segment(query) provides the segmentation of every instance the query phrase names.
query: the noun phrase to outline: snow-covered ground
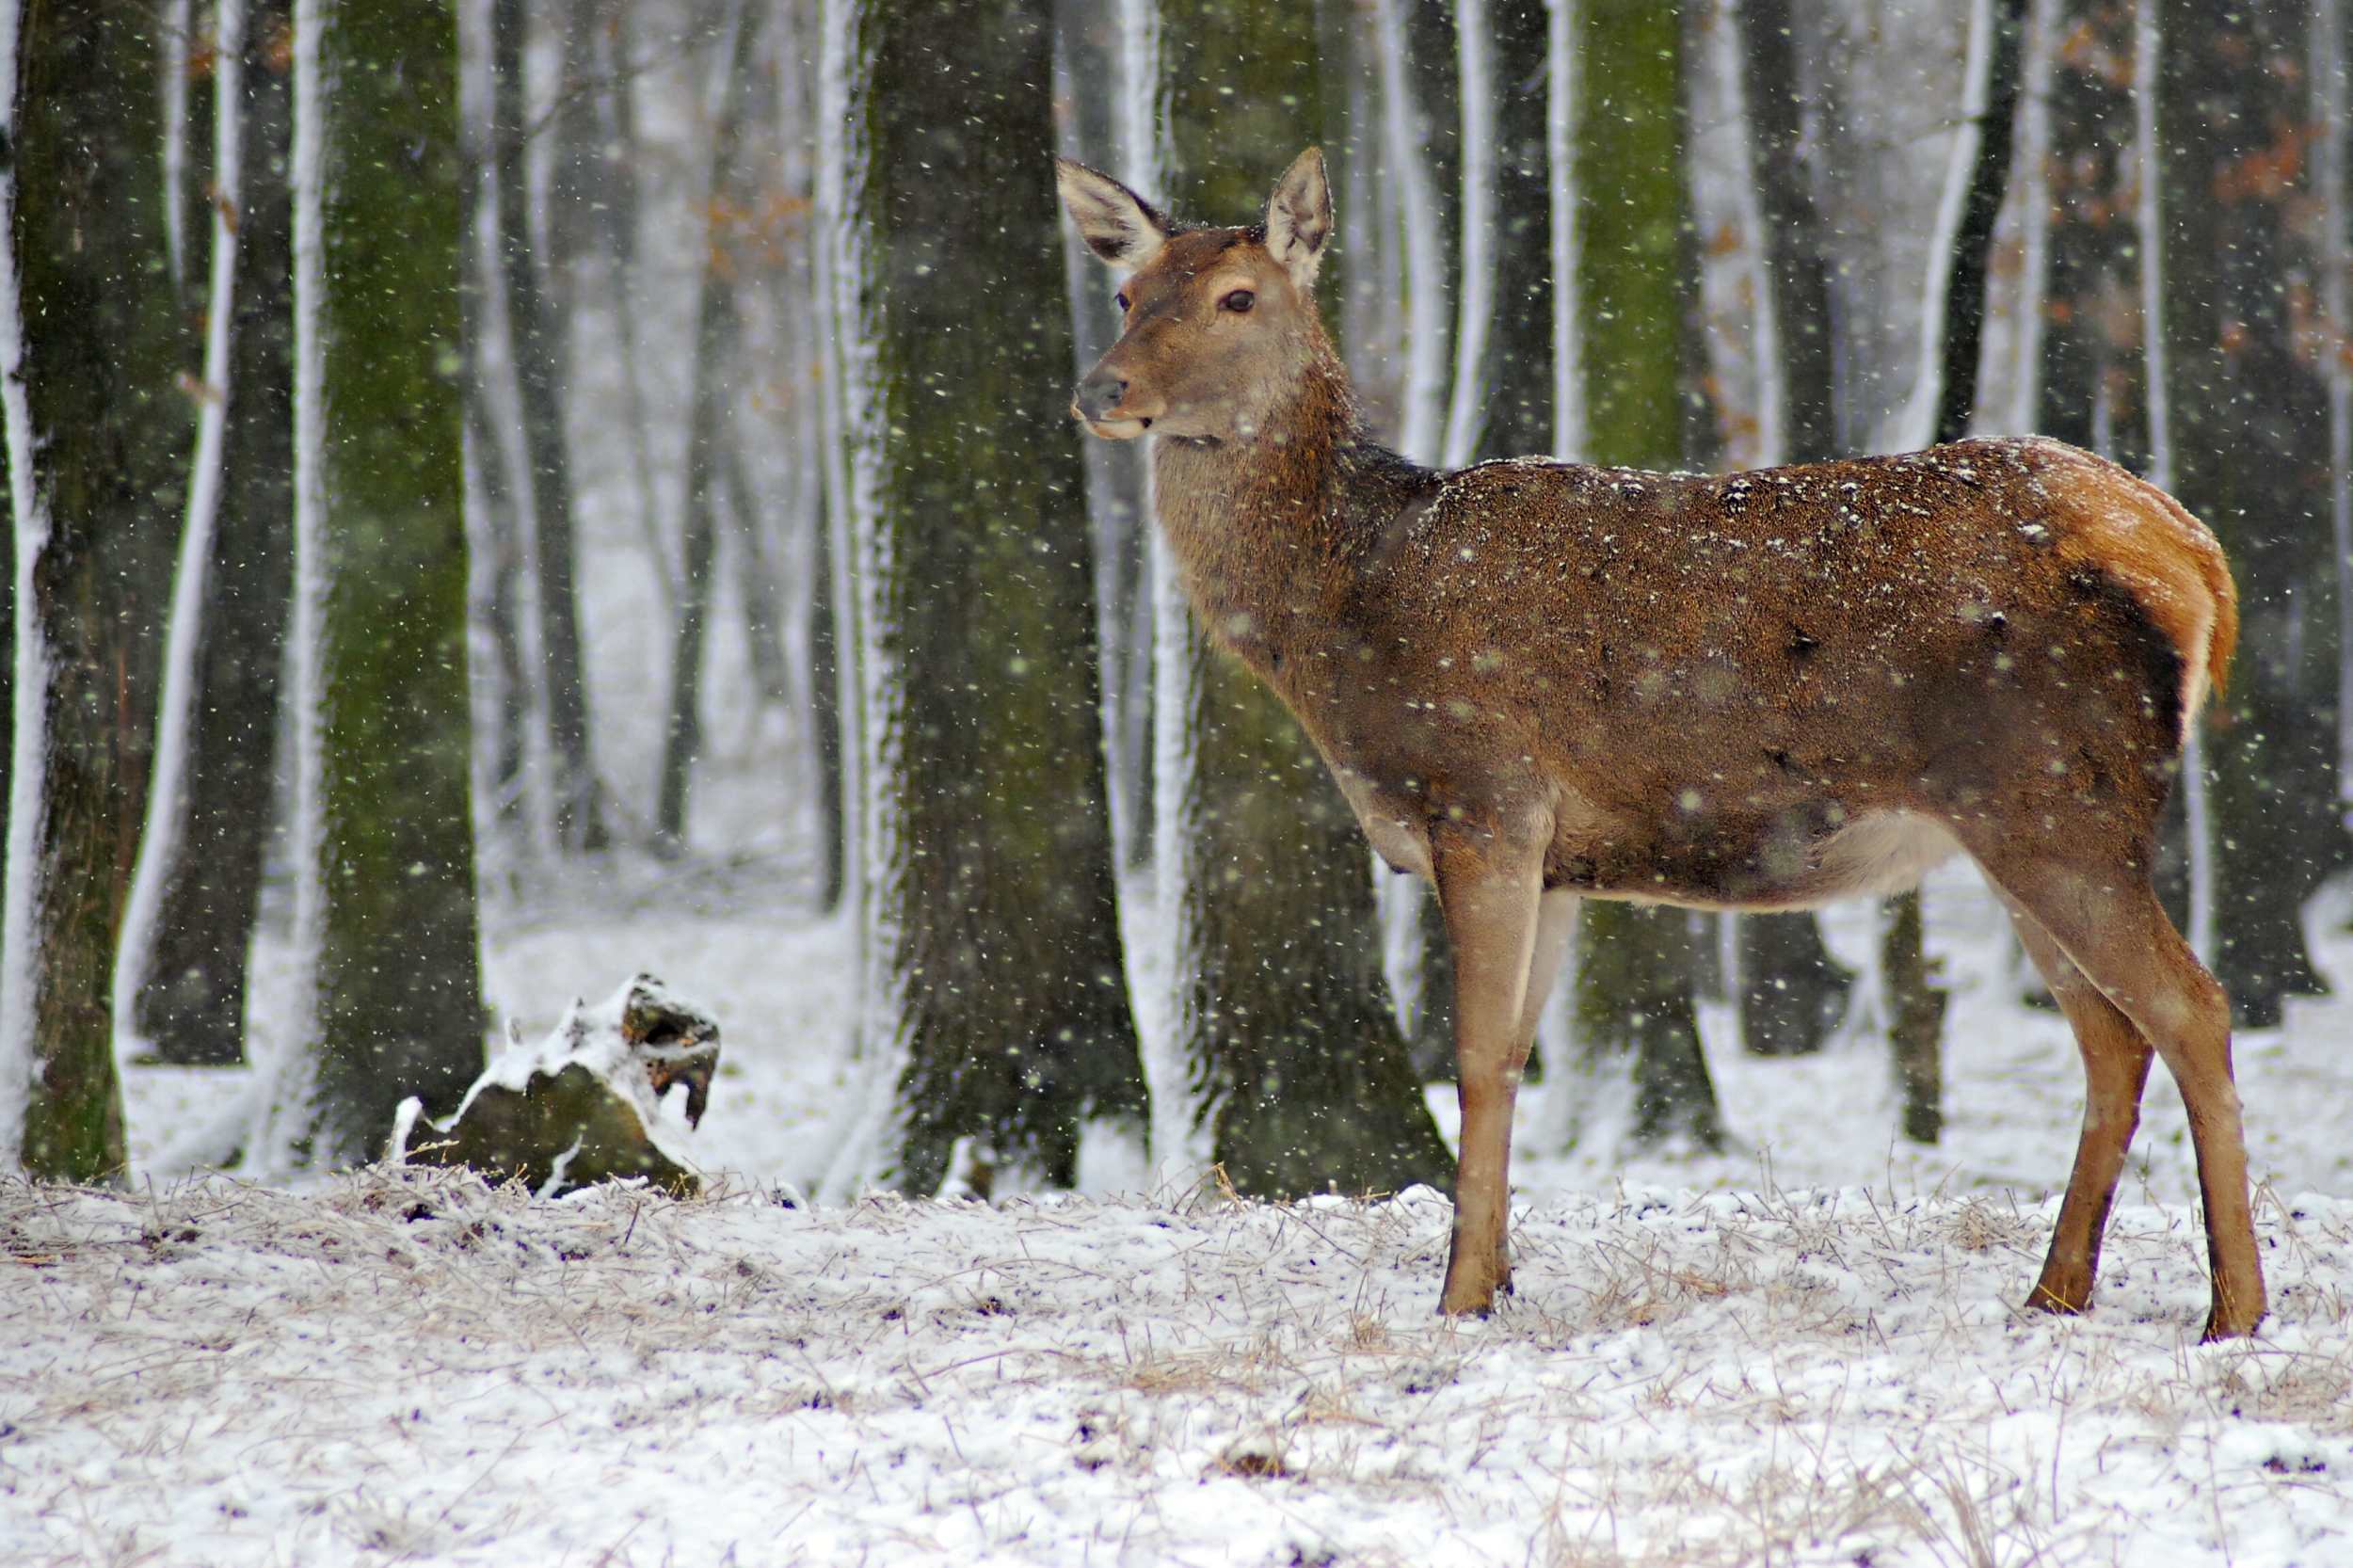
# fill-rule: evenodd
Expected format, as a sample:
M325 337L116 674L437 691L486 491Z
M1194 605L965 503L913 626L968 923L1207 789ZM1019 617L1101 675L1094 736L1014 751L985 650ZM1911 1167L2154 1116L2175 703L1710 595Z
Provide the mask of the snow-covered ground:
M2180 1106L2161 1076L2111 1232L2099 1309L2074 1322L2020 1314L2072 1152L2078 1075L2062 1024L2014 1004L1991 907L1961 878L1936 885L1930 935L1955 979L1945 1144L1900 1146L1882 1053L1859 1041L1812 1062L1754 1062L1710 1043L1737 1152L1610 1163L1542 1146L1560 1109L1535 1085L1522 1119L1519 1294L1491 1321L1456 1325L1433 1316L1449 1209L1437 1193L1274 1207L1229 1203L1209 1183L973 1202L800 1206L841 1124L849 970L843 932L793 913L789 865L698 862L641 896L568 885L492 921L491 988L504 1012L536 1032L571 998L648 967L720 1016L728 1055L696 1148L719 1191L691 1204L611 1189L548 1204L447 1173L366 1172L291 1193L215 1178L107 1193L0 1185L0 1563L871 1563L2353 1564L2353 1006L2313 1002L2239 1047L2275 1314L2255 1343L2200 1349L2203 1261ZM134 1067L129 1110L142 1157L235 1091L236 1075ZM2335 972L2353 973L2342 900L2313 911ZM1833 936L1849 953L1869 933L1849 920Z

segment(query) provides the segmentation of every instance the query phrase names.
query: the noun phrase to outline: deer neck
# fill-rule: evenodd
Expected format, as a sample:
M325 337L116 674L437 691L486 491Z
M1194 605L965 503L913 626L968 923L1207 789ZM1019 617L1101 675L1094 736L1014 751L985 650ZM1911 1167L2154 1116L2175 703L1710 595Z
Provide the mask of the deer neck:
M1365 435L1344 369L1327 346L1319 344L1295 391L1273 409L1254 439L1218 441L1158 438L1154 456L1157 513L1195 612L1212 639L1267 677L1295 648L1326 646L1381 542L1438 479L1381 448Z

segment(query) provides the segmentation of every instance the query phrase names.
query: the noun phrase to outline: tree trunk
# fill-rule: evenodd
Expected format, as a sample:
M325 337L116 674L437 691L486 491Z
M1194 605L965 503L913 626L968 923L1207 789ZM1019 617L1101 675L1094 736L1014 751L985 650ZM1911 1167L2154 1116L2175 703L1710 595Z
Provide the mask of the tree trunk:
M731 439L728 422L734 344L741 328L732 283L737 265L726 255L727 237L718 215L725 206L746 211L738 165L751 65L750 24L739 0L724 26L722 81L724 100L715 133L705 248L706 264L699 306L689 430L680 584L672 639L668 722L658 786L653 844L664 854L676 855L685 846L687 804L692 774L701 748L701 678L718 534L715 492L723 478L724 448Z
M135 977L134 1026L163 1062L187 1065L242 1062L249 954L268 844L273 834L280 664L292 590L293 455L290 195L285 180L293 120L284 52L292 20L289 0L247 0L238 79L243 120L236 240L238 258L223 475L198 659L197 693L184 767L185 819L163 887L144 975Z
M4 964L0 968L0 1146L36 1176L90 1181L120 1172L124 1157L121 1100L113 1054L111 965L142 820L160 649L152 630L164 613L194 421L192 403L173 384L196 360L170 272L157 194L162 185L154 18L141 10L60 0L21 16L11 69L8 209L0 217L0 297L17 315L0 324L14 523L18 661L35 679L17 687Z
M1419 1092L1385 987L1366 844L1326 768L1279 702L1241 666L1210 648L1187 616L1161 630L1160 723L1178 727L1160 751L1181 765L1158 780L1167 918L1176 922L1177 1028L1198 1113L1209 1116L1210 1152L1238 1191L1266 1196L1445 1183L1452 1163ZM1273 181L1304 144L1333 141L1318 60L1317 9L1310 0L1245 5L1230 0L1175 0L1163 6L1160 80L1171 98L1169 192L1182 208L1226 223L1262 212ZM1318 290L1329 314L1346 284L1328 265Z
M1978 0L1993 7L1981 116L1976 133L1976 148L1947 264L1942 314L1944 328L1932 440L1943 443L1965 438L1974 415L1980 365L1989 266L1993 232L2008 184L2023 72L2026 0ZM1941 1025L1949 996L1937 983L1938 965L1925 956L1921 893L1915 888L1887 901L1881 961L1889 998L1891 1044L1897 1066L1904 1133L1913 1142L1933 1144L1941 1138Z
M484 1062L469 779L465 544L461 468L460 218L463 168L456 115L456 28L449 7L396 0L297 0L296 17L296 592L294 702L299 738L296 948L306 964L298 1037L316 1079L308 1096L285 1107L291 1140L313 1166L373 1159L384 1146L399 1100L414 1094L431 1115L449 1113Z
M1583 92L1573 109L1578 258L1573 298L1582 326L1581 378L1586 461L1659 468L1679 466L1685 436L1682 377L1686 319L1695 294L1696 264L1688 222L1682 22L1672 10L1637 0L1580 0L1573 46L1581 61ZM1619 1062L1634 1078L1634 1119L1625 1133L1637 1147L1679 1138L1711 1149L1723 1142L1721 1118L1700 1046L1692 997L1690 943L1684 911L1596 900L1587 903L1578 921L1576 1015L1584 1072L1595 1078Z
M527 166L527 110L522 57L527 24L521 0L494 0L491 23L499 252L527 462L549 732L556 771L553 819L558 841L568 849L594 852L606 848L608 838L591 740L575 576L573 500L559 385L563 376L564 323L552 317L532 248Z
M1804 128L1791 0L1744 0L1735 10L1741 31L1741 84L1750 127L1750 162L1761 213L1773 360L1762 375L1764 395L1776 399L1781 448L1765 453L1767 463L1819 461L1838 456L1834 344L1828 238L1802 154ZM1807 1055L1821 1048L1845 1016L1854 976L1830 954L1812 912L1742 915L1737 918L1738 1011L1743 1047L1754 1055Z
M2304 46L2303 17L2258 8L2220 10L2182 0L2165 0L2157 108L2164 230L2162 333L2169 381L2171 488L2223 540L2239 584L2243 632L2229 701L2233 723L2207 733L2217 847L2217 951L2208 956L2243 1026L2276 1026L2285 999L2326 990L2307 950L2298 916L2306 898L2347 861L2348 840L2335 811L2335 657L2327 499L2329 493L2328 389L2292 279L2311 277L2318 258L2303 211L2313 200L2302 143L2305 104L2294 64Z
M907 1192L936 1192L960 1141L1057 1186L1074 1180L1082 1124L1104 1117L1141 1130L1145 1108L1138 1043L1124 987L1099 725L1093 572L1076 431L1066 414L1072 347L1057 288L1033 311L973 310L1010 278L1055 279L1061 260L1055 209L1035 160L1050 143L1051 14L1041 0L874 0L826 16L848 53L848 188L864 205L848 213L859 319L847 324L871 351L848 394L853 454L872 511L856 517L867 776L875 780L860 813L874 877L868 1043L876 1078L863 1145L837 1164L838 1186L881 1176Z

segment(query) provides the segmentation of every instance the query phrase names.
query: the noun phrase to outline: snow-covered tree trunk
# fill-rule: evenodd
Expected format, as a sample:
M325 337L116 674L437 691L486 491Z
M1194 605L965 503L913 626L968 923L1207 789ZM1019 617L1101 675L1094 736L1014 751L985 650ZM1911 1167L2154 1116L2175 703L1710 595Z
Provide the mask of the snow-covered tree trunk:
M1388 1000L1364 840L1327 770L1279 701L1241 666L1210 648L1173 584L1166 584L1159 650L1157 824L1162 918L1175 923L1176 1024L1194 1124L1208 1126L1209 1153L1241 1192L1279 1196L1321 1191L1387 1191L1445 1178L1451 1163L1418 1092ZM1339 94L1321 70L1317 7L1296 0L1241 9L1208 0L1181 0L1160 7L1160 89L1169 103L1166 193L1181 211L1222 223L1256 221L1278 175L1305 144L1338 152L1332 115ZM1347 285L1328 264L1318 293L1329 312Z
M1577 0L1566 47L1577 56L1571 152L1576 206L1574 288L1562 290L1579 318L1577 406L1585 460L1657 468L1678 467L1684 452L1684 331L1698 268L1688 222L1683 18L1641 0ZM1629 1125L1605 1128L1590 1118L1571 1129L1578 1138L1611 1135L1640 1145L1679 1139L1712 1148L1723 1138L1715 1095L1701 1053L1692 995L1690 937L1684 911L1594 900L1581 910L1576 941L1577 1094L1599 1106L1629 1105ZM1631 1080L1631 1095L1613 1093L1609 1080Z
M718 538L717 499L731 437L728 417L741 321L735 297L737 265L730 255L723 213L750 211L741 157L754 58L749 29L756 27L742 0L732 0L716 34L721 104L713 136L710 194L706 203L705 269L698 308L688 436L685 505L681 530L681 572L672 629L669 673L668 720L661 760L653 834L657 850L673 855L685 846L692 774L700 751L702 675Z
M362 1160L381 1152L402 1098L416 1095L431 1115L452 1112L485 1059L471 812L461 459L460 157L455 18L449 7L408 0L296 0L293 288L296 317L296 600L290 679L297 741L296 1002L299 1010L248 1160L260 1169Z
M99 0L59 0L38 7L0 6L0 104L8 155L0 187L0 405L5 405L15 562L14 741L0 962L0 1155L40 1176L93 1180L120 1171L124 1156L121 1101L114 1060L111 982L115 946L144 806L160 645L149 631L164 612L195 410L173 379L198 361L169 270L162 216L154 17Z
M280 671L291 592L292 513L292 371L288 188L283 179L292 120L287 81L272 60L291 21L288 0L224 0L218 8L214 261L216 295L207 321L228 346L220 369L207 368L203 424L220 421L217 449L208 454L202 434L189 501L189 533L211 511L212 547L200 557L184 539L162 709L156 785L117 968L117 1034L147 1041L163 1061L190 1065L242 1060L249 952L275 811ZM226 252L233 257L232 300L217 298ZM200 592L184 580L193 566Z
M1056 1186L1075 1179L1082 1128L1104 1120L1142 1132L1145 1096L1122 967L1097 696L1094 578L1077 431L1066 413L1073 354L1060 289L1009 300L1003 279L1054 280L1062 255L1057 215L1038 151L1050 146L1051 23L1048 0L872 0L828 15L842 50L835 89L845 114L840 191L850 239L841 296L858 363L845 389L857 481L852 488L869 791L863 814L872 904L867 1005L867 1099L859 1128L827 1179L838 1192L878 1179L921 1193L938 1189L961 1144Z
M579 618L573 493L561 400L564 334L533 254L527 168L529 120L522 59L527 22L522 0L492 0L494 165L498 182L498 253L527 462L533 566L536 569L546 717L554 764L553 818L558 841L567 849L598 851L609 841L596 765Z

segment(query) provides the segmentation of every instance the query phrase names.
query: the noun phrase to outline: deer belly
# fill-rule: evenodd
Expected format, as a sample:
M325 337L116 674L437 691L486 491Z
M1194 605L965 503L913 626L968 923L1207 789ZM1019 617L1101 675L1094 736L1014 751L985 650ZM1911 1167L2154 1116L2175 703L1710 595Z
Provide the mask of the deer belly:
M1605 898L1706 908L1762 911L1801 908L1849 897L1881 895L1914 886L1928 871L1961 851L1961 846L1940 823L1904 811L1873 811L1835 824L1816 812L1792 812L1769 821L1703 821L1682 824L1664 834L1633 835L1622 828L1605 837L1557 843L1547 862L1547 885Z

